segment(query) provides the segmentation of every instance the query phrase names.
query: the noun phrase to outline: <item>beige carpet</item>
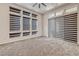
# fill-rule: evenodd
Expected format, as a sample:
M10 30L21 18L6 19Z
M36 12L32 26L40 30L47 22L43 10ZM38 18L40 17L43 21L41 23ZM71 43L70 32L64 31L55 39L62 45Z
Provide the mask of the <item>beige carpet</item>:
M41 37L40 38L28 39L16 42L8 44L0 45L0 55L3 56L60 56L69 55L67 56L73 55L71 56L75 55L79 55L79 46L74 43L62 40L63 39L56 39L52 38L51 40L51 38Z

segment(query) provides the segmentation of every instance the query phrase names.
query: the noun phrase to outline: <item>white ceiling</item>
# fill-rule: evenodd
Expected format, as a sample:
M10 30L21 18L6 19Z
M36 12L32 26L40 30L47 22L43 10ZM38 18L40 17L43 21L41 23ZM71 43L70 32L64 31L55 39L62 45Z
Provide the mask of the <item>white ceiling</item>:
M35 11L40 13L44 13L52 9L61 5L63 5L63 3L44 3L48 6L45 7L43 6L42 5L40 9L37 4L34 8L33 5L35 3L19 3L17 4L27 8Z

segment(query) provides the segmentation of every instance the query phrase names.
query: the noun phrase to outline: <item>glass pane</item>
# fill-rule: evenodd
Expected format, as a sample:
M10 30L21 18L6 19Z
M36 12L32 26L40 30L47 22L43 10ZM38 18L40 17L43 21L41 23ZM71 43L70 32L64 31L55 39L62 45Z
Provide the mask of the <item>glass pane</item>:
M21 33L10 33L9 36L10 34L10 38L17 37L19 37Z
M30 16L30 12L23 11L23 15Z
M30 18L26 17L23 17L23 30L29 30L30 28Z
M37 31L33 31L32 34L32 35L37 34Z
M10 31L20 30L20 16L10 14Z
M18 9L13 7L10 7L10 10L11 12L20 13L21 10Z
M32 18L33 17L37 18L37 15L36 14L32 14Z
M31 35L30 34L30 32L23 32L23 36Z
M37 28L37 19L32 19L32 30L36 30Z

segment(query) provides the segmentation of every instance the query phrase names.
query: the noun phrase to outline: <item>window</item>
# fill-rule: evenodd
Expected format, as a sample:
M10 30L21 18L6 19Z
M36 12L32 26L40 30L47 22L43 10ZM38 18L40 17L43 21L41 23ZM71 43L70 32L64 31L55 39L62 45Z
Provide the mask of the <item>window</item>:
M23 15L30 16L30 12L23 11Z
M21 33L10 33L10 38L17 37L19 37Z
M20 30L20 16L16 15L14 15L10 14L10 31L15 31Z
M21 10L18 9L13 7L10 7L10 12L20 13Z
M32 14L32 17L37 18L37 15L36 14Z
M62 11L57 12L59 11L56 12L56 16L62 16L64 12L64 10L60 10Z
M48 16L49 19L55 17L55 13L50 13Z
M31 35L30 34L30 32L23 32L23 36Z
M10 11L11 12L13 12L9 14L10 16L10 31L13 32L9 34L10 39L11 38L15 37L19 37L21 33L20 30L20 18L21 18L20 14L21 10L13 7L9 7ZM18 31L19 31L19 32L18 33ZM16 32L16 33L15 34L15 32Z
M73 8L66 9L65 13L67 14L68 13L69 14L75 12L77 12L77 7L73 7Z
M73 41L77 42L77 17L78 13L73 13L71 14L65 15L64 18L64 31L65 35L64 33L64 39Z
M30 30L30 18L26 17L23 17L23 30Z
M32 30L36 30L37 28L37 19L32 19Z
M8 30L10 30L9 37L12 38L16 37L20 37L22 33L22 36L27 36L31 34L36 34L37 32L37 15L33 13L27 11L27 9L25 12L25 8L23 11L23 9L21 10L18 6L18 8L10 6L9 9L9 14L10 18L9 21L10 25L10 29ZM31 29L29 28L32 27ZM21 23L22 23L22 24L21 25ZM30 24L31 24L31 25L30 26ZM21 31L21 29L22 29L22 30ZM33 31L32 32L32 30L33 30Z
M32 34L32 35L37 34L37 31L33 31Z

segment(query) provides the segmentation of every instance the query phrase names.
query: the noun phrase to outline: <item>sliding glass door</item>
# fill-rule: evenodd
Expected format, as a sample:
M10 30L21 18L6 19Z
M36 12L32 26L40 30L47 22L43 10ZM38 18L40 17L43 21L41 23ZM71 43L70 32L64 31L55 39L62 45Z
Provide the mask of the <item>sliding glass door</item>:
M52 38L56 37L54 38L60 38L66 40L72 41L76 41L77 43L77 13L73 13L71 14L70 14L58 17L53 18L48 20L48 33L49 37L54 37Z
M64 20L63 16L58 17L54 18L56 19L56 37L59 38L64 38Z
M57 17L55 18L49 19L48 22L48 36L51 37L60 38L64 38L64 18L62 17Z
M55 37L56 35L56 26L55 22L56 24L55 19L49 19L48 22L48 36L51 37Z

